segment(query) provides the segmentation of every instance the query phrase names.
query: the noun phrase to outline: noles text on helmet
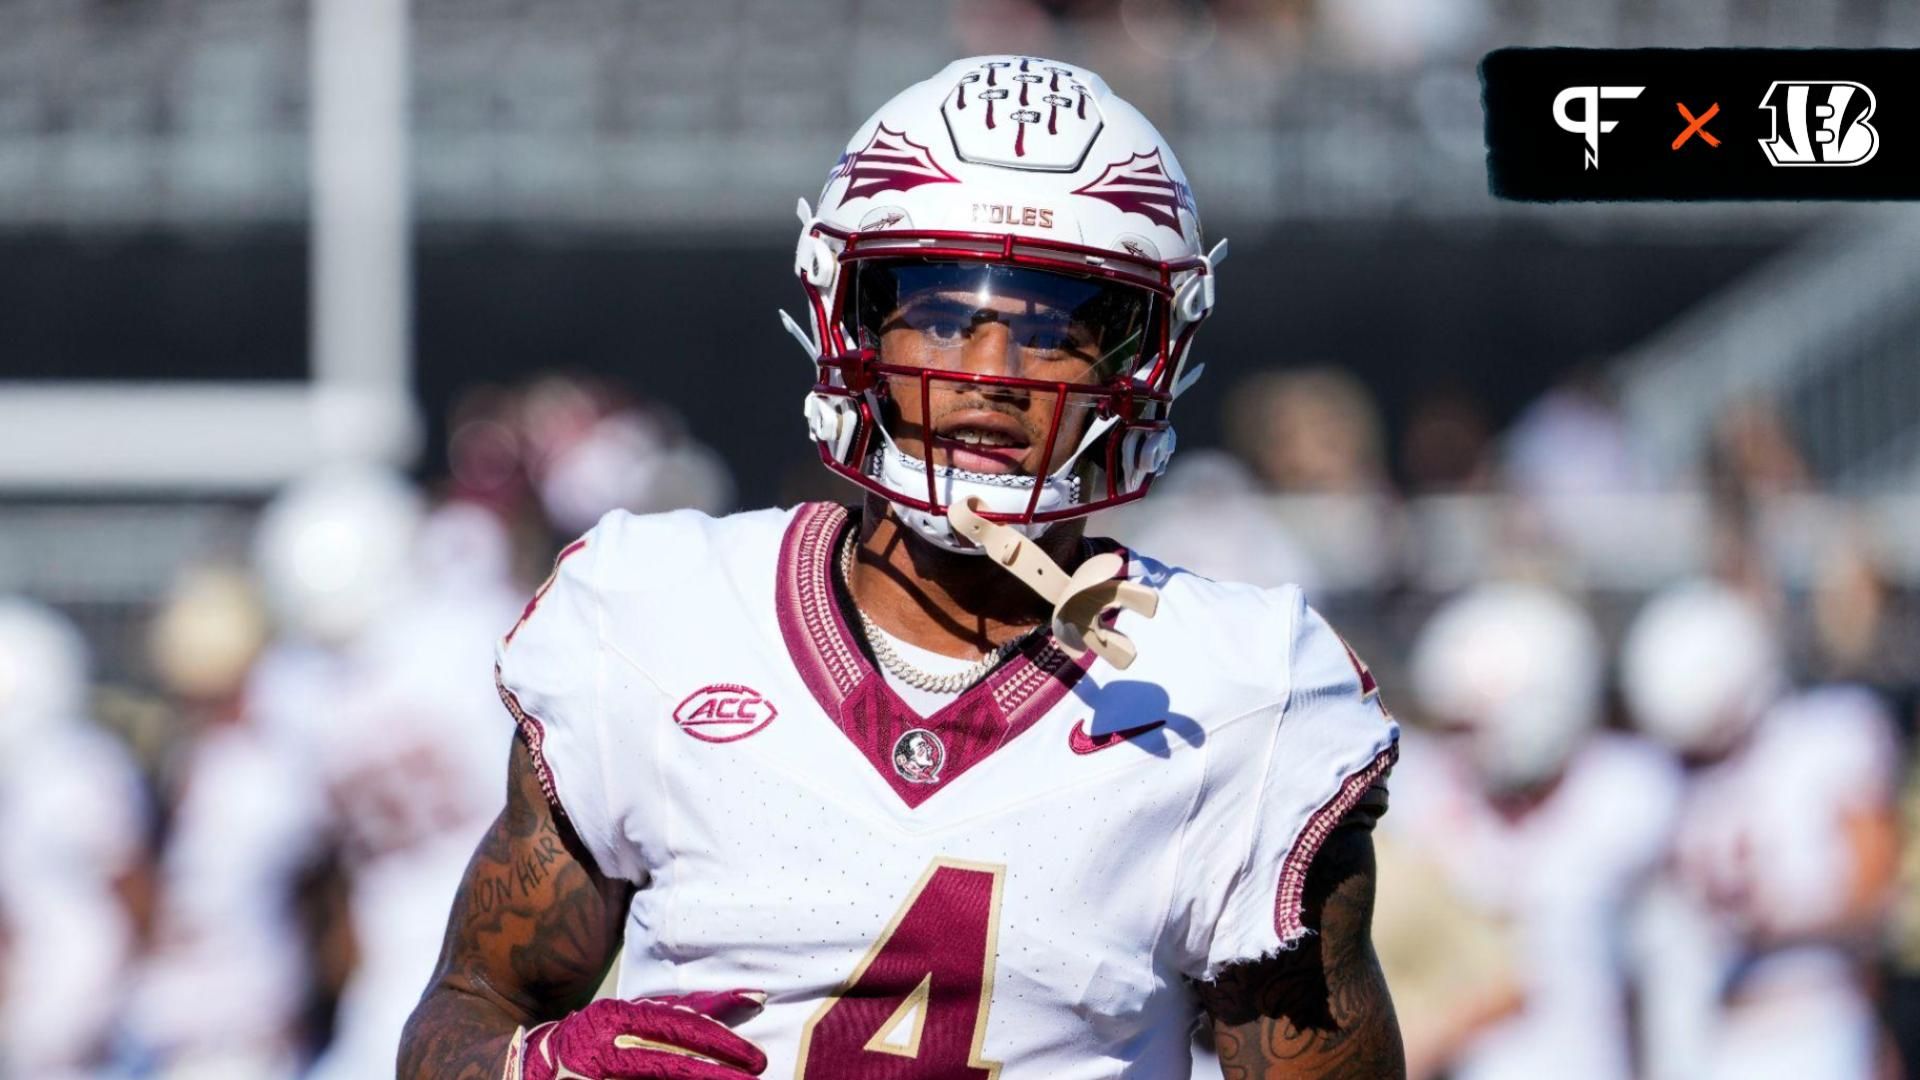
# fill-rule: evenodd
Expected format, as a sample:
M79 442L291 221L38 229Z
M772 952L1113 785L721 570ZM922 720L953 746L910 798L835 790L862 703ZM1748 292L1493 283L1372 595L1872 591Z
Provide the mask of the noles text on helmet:
M886 501L919 536L952 551L980 550L955 534L945 511L973 497L986 517L1036 538L1052 523L1137 499L1165 468L1174 446L1171 404L1201 373L1188 357L1194 332L1214 307L1214 270L1226 254L1225 242L1204 253L1195 201L1173 152L1149 122L1086 69L1034 57L992 56L958 61L889 101L859 129L829 173L816 211L802 200L795 268L807 298L810 331L782 315L817 367L804 410L823 464Z

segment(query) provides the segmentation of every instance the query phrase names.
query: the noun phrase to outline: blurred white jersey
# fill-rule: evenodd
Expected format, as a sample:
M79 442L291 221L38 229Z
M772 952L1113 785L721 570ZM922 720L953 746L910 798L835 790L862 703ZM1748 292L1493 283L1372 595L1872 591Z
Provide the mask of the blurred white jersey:
M1293 586L1270 590L1214 582L1134 556L1126 572L1160 592L1156 617L1118 616L1140 657L1123 673L1089 655L1075 662L1041 636L930 718L911 713L866 659L842 615L832 568L851 519L841 506L817 504L713 519L690 511L638 518L618 511L573 545L499 651L501 691L540 758L541 778L603 872L636 883L620 977L622 995L739 987L767 990L768 1009L741 1029L769 1053L768 1077L983 1077L1052 1079L1185 1076L1195 1006L1185 983L1298 942L1305 870L1323 837L1391 763L1398 735L1363 667Z
M92 1075L84 1067L107 1047L133 948L133 927L115 888L116 880L136 867L145 841L146 811L136 770L119 743L102 731L77 721L67 725L49 725L9 744L0 768L0 924L0 1076L60 1078Z
M1869 942L1847 940L1832 928L1851 902L1857 870L1846 824L1852 815L1890 815L1899 765L1895 727L1876 697L1862 689L1828 686L1788 698L1769 711L1733 756L1698 771L1690 784L1649 952L1658 968L1650 1001L1655 1076L1866 1078L1873 1075L1877 1025L1858 959Z
M349 877L349 910L357 961L341 999L334 1039L312 1076L351 1078L390 1074L397 1058L401 1029L433 972L451 902L473 850L504 803L509 737L499 729L497 700L487 684L498 627L511 621L523 605L517 590L498 579L416 593L353 645L341 684L330 699L304 712L301 728L280 735L319 786Z
M282 643L265 653L249 680L247 725L207 734L198 746L167 858L168 900L161 923L172 944L146 980L146 1037L172 1062L235 1062L237 1044L252 1041L244 1060L270 1063L221 1075L282 1076L289 1035L312 984L292 894L298 879L330 845L343 859L356 961L335 1015L334 1037L310 1076L359 1078L392 1074L402 1026L432 974L450 905L469 857L504 801L509 736L500 730L498 703L487 684L498 627L512 620L523 601L501 575L415 574L408 594L394 599L379 621L340 649ZM204 1007L214 987L246 987L215 1011Z
M296 877L314 858L319 810L307 776L298 770L250 723L231 723L200 732L182 764L180 786L159 871L159 904L155 916L154 943L135 982L129 1024L136 1039L174 1075L271 1078L292 1075L296 1028L310 985L306 951L294 909ZM310 664L324 657L283 652L266 657L251 677L253 699L280 697L324 673Z
M1513 950L1520 1009L1472 1038L1446 1071L1460 1080L1513 1080L1551 1076L1565 1080L1622 1080L1633 1075L1628 1034L1623 920L1639 889L1648 881L1665 849L1679 794L1678 768L1662 752L1638 740L1601 733L1576 752L1556 786L1537 804L1518 814L1504 813L1489 801L1459 757L1434 739L1410 739L1394 791L1396 811L1382 828L1435 861L1462 901L1508 926Z

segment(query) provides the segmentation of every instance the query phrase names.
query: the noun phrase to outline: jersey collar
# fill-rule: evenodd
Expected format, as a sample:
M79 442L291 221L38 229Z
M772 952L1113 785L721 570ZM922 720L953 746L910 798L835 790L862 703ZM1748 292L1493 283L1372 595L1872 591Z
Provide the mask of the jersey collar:
M1090 651L1076 661L1060 649L1049 632L1030 636L1005 662L931 716L922 717L905 704L862 650L837 598L833 574L834 557L852 519L846 508L829 502L802 505L787 529L780 549L776 596L779 623L790 658L811 694L835 724L909 808L916 807L1033 725L1065 696L1095 661ZM894 768L894 749L901 739L916 730L932 733L942 750L942 760L932 779L914 782Z

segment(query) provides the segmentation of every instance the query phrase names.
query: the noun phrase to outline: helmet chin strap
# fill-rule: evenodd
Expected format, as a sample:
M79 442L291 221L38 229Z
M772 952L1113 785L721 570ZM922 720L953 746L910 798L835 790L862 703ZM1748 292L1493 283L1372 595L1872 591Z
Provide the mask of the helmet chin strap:
M1070 472L1087 449L1118 422L1117 416L1096 419L1064 464L1044 479L980 473L946 466L933 466L938 501L951 508L974 500L987 512L1014 515L1026 512L1036 482L1043 485L1034 513L1046 513L1079 504L1082 484ZM886 446L876 451L876 462L869 465L869 472L892 492L920 495L926 488L927 463L902 451L881 423L875 425ZM945 550L965 554L983 554L983 548L956 532L949 517L896 502L890 503L893 512L919 536ZM1032 522L1004 527L1031 540L1043 535L1052 522Z
M1109 616L1124 608L1150 618L1157 612L1157 592L1144 585L1122 579L1125 558L1111 551L1086 559L1070 576L1027 536L1011 527L996 524L980 516L981 500L968 496L951 504L947 517L954 530L972 542L993 561L1053 605L1050 626L1059 645L1075 658L1090 650L1117 669L1127 669L1137 656L1137 648L1126 636L1107 624Z

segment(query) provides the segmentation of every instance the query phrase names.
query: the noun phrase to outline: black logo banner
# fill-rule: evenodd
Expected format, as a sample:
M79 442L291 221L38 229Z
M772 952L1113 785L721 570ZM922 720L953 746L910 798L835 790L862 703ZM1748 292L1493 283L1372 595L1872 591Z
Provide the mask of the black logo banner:
M1920 199L1920 49L1661 49L1621 50L1508 48L1491 52L1480 63L1490 190L1501 198L1531 201L1676 200Z

